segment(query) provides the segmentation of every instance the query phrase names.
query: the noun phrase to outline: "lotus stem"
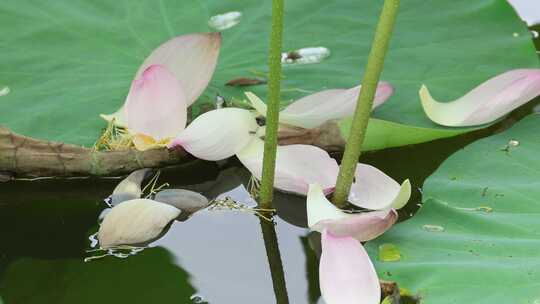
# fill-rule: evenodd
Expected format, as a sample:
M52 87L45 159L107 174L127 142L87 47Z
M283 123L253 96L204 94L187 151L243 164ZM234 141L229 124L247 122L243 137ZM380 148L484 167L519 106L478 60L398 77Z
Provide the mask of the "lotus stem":
M277 136L279 117L280 94L281 74L281 55L282 43L283 21L283 9L284 5L283 0L272 0L272 18L270 42L269 57L268 106L266 120L266 129L264 149L263 164L259 202L260 208L271 209L272 207L273 190L277 145Z
M332 201L337 207L344 207L346 203L353 180L358 160L361 153L361 148L365 135L378 82L382 71L385 58L396 19L400 0L385 0L376 30L364 75L362 83L362 88L358 98L357 106L355 111L351 128L340 167L335 190Z

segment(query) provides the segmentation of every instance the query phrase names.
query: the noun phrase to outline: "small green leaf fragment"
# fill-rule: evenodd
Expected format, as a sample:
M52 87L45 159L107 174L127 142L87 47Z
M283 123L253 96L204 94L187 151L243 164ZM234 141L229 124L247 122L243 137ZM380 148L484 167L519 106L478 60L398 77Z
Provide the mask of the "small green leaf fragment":
M392 262L399 261L401 258L400 250L399 249L396 245L390 243L386 243L379 246L379 260L383 262Z

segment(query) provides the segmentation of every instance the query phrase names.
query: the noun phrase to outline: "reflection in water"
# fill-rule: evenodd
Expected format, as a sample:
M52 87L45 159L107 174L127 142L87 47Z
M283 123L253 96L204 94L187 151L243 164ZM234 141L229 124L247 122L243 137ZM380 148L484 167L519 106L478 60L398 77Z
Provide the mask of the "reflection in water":
M4 274L0 287L6 304L13 303L38 304L47 303L64 304L83 303L158 303L186 303L181 299L188 299L195 291L189 280L189 274L175 264L175 258L169 251L164 248L157 247L143 252L128 259L119 259L109 258L90 263L85 263L79 258L57 259L20 258L10 264Z
M261 218L259 219L265 247L272 280L276 303L281 304L287 304L289 303L282 261L276 233L274 226L274 222L269 222Z

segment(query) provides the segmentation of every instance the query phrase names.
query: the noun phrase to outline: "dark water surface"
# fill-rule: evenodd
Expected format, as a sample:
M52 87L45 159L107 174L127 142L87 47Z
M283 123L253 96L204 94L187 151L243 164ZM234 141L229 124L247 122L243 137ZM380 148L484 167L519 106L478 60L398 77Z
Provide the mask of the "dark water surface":
M90 244L89 236L96 232L98 215L106 207L102 200L112 192L119 179L88 179L50 180L0 182L0 303L14 304L53 303L115 303L276 303L276 297L283 298L287 292L290 304L321 303L318 282L318 256L320 252L318 235L306 229L305 198L276 192L274 205L278 214L275 220L275 239L270 225L266 224L264 239L259 218L248 212L202 210L185 222L174 222L168 232L142 252L124 259L111 256L84 263ZM421 199L420 188L425 180L448 156L476 139L501 131L532 111L540 103L538 99L514 112L510 117L487 129L444 140L364 154L360 161L376 166L399 182L409 177L415 191L408 205L399 214L403 221L418 209ZM170 183L172 188L184 188L200 191L210 199L248 182L250 174L235 160L217 163L198 161L178 167L163 170L160 181ZM238 201L249 203L249 196L239 190L231 194ZM287 290L279 282L280 268L284 274ZM274 286L269 265L270 259L277 280ZM277 244L281 253L282 266L276 254Z

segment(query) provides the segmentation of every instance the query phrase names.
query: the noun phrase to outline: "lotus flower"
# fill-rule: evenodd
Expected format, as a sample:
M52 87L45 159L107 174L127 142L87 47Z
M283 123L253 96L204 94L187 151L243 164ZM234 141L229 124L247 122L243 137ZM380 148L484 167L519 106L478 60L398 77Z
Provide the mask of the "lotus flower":
M456 127L473 126L485 124L492 122L502 117L518 107L526 103L540 94L540 69L516 69L501 74L492 78L481 84L460 98L454 101L442 103L434 100L426 86L422 86L419 92L421 101L425 112L430 119L440 125Z
M403 196L397 201L390 196L377 196L373 199L382 201L370 204L380 206L388 206L386 209L360 213L348 213L337 208L326 198L320 185L311 183L307 197L307 207L308 225L310 229L321 232L322 252L319 271L321 293L327 304L366 303L380 303L380 286L376 272L368 256L360 242L372 240L386 231L396 222L398 215L393 206L402 206L409 197L398 193L397 197ZM382 186L377 189L368 189L376 183L370 183L364 187L368 193L375 193L369 190L383 191Z
M114 114L100 116L109 121L114 119L116 124L127 128L134 137L133 142L138 149L143 150L159 145L166 145L186 127L187 107L194 103L204 90L210 81L216 65L221 41L220 33L208 33L206 34L191 34L176 37L166 42L153 51L146 59L137 72L124 105Z

